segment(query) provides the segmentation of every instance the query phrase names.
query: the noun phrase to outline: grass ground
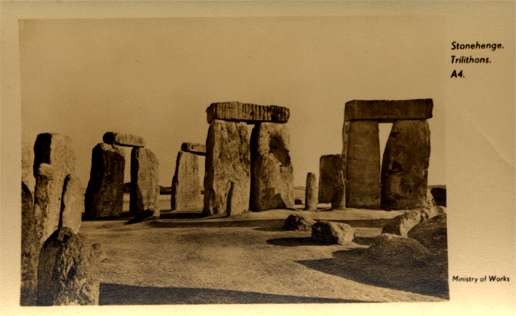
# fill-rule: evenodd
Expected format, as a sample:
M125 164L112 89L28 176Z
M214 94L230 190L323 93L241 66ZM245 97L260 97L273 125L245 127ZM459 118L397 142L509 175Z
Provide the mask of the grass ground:
M317 219L344 221L356 228L356 244L350 246L330 245L326 246L314 244L310 238L310 232L285 231L281 229L284 220L289 214L302 211L282 210L273 210L257 213L248 213L236 218L202 219L197 217L194 213L164 212L161 219L128 225L122 220L82 222L81 232L90 243L100 243L104 253L96 269L101 282L100 304L191 304L214 303L315 303L417 301L440 301L448 298L446 263L428 265L411 269L397 268L367 261L361 253L374 236L378 235L386 221L400 213L378 211L358 210L301 212Z

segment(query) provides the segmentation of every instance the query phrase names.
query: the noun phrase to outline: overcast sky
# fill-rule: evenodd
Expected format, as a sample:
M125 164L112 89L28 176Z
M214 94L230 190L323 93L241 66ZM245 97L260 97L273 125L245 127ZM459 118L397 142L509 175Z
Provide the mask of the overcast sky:
M341 153L344 102L354 99L389 99L434 98L434 117L430 121L432 149L429 173L429 184L444 184L444 113L442 76L447 60L443 27L439 19L416 17L359 17L233 18L108 19L60 20L24 20L20 26L22 85L22 137L24 142L33 143L38 132L58 132L71 136L77 157L77 173L85 186L88 181L92 148L101 141L104 131L121 131L143 136L160 161L160 185L170 185L176 156L182 142L205 142L208 127L205 110L211 102L236 100L261 104L276 104L291 108L290 130L291 150L296 185L304 185L306 172L318 172L319 157L324 154ZM382 124L381 142L383 148L389 127Z

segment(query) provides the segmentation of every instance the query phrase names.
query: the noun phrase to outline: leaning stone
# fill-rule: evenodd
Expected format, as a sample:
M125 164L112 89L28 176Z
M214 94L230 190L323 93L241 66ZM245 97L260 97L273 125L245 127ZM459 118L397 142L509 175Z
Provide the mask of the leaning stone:
M38 275L38 290L37 305L47 306L52 305L81 305L98 304L99 290L98 280L96 278L96 273L91 273L95 262L95 253L88 247L86 247L84 242L80 236L75 234L69 228L61 228L53 233L45 243L42 248L39 258Z
M283 226L283 229L290 230L294 230L307 231L311 230L311 228L316 222L316 221L312 219L305 216L294 214L290 214L286 219Z
M36 301L37 289L37 270L40 245L36 235L36 220L34 212L32 192L26 184L22 181L22 196L21 200L22 204L22 214L21 219L22 223L21 232L21 286L20 305L25 306L34 305Z
M80 228L81 224L82 213L84 213L84 189L78 177L72 175L68 175L65 179L63 190L62 207L62 225L71 229L73 233L78 233Z
M388 224L383 227L382 233L386 233L399 235L405 237L407 237L408 232L414 227L428 218L428 216L424 210L411 210L390 220Z
M221 214L230 215L236 215L245 212L249 207L250 185L250 161L249 138L247 127L244 123L227 122L219 120L214 120L210 125L206 142L207 152L205 163L204 196L204 213L207 215Z
M106 132L103 136L103 142L108 144L115 145L133 147L145 147L145 140L140 136L135 135L131 134L114 132Z
M266 122L285 123L288 121L290 114L290 110L286 107L274 105L260 105L248 103L243 103L237 101L227 102L212 103L207 110L207 119L209 124L215 120L221 120L243 122L251 123Z
M94 147L92 154L92 159L90 177L85 196L85 217L90 218L115 217L120 215L123 209L124 177L125 158L122 149L110 144L100 143Z
M317 210L318 204L318 186L316 176L314 173L309 172L307 175L306 181L305 192L305 210Z
M317 242L323 244L339 244L343 245L348 244L352 242L354 238L354 228L347 224L343 223L329 222L323 221L319 221L312 226L312 239Z
M134 214L145 212L151 212L153 217L159 217L160 213L158 198L159 200L159 162L155 154L150 149L144 148L133 148L131 152L131 183L130 206L130 211Z
M435 252L441 253L445 253L447 250L447 218L446 213L442 215L436 216L414 227L408 234L409 237L417 240L426 247Z
M201 155L206 155L206 147L204 144L188 143L184 142L186 143L182 143L181 148L182 151L187 152L194 154Z
M414 99L410 100L353 100L345 103L345 121L356 120L374 120L378 122L392 122L398 120L424 120L432 117L433 102L432 99Z
M372 244L364 253L365 257L374 262L397 266L414 266L424 264L431 258L431 252L426 247L416 240L414 239L392 234L381 234L373 240Z
M345 162L342 155L325 155L320 157L319 187L319 203L332 203L332 209L341 209L345 208L345 179L346 173L345 166Z
M382 208L389 209L412 209L425 207L427 195L427 180L430 152L430 133L428 122L424 121L405 120L394 122L384 151L382 167Z
M198 155L187 152L180 151L177 156L175 171L172 181L171 192L171 209L174 210L202 209L204 201L202 191L203 191L202 178L200 167L200 158Z
M346 207L377 209L380 207L380 157L379 134L378 123L373 121L354 121L350 122L345 122L344 131L344 141L343 156L347 158L346 175Z
M38 134L34 147L34 174L36 181L34 193L34 212L36 220L36 233L38 237L38 241L40 245L58 228L60 215L64 182L66 176L74 173L75 167L75 157L71 145L71 139L65 135L46 133Z
M295 208L294 199L295 197L293 167L290 154L289 137L288 127L284 124L270 123L257 123L253 129L251 135L251 200L250 202L251 210L256 211L271 209Z

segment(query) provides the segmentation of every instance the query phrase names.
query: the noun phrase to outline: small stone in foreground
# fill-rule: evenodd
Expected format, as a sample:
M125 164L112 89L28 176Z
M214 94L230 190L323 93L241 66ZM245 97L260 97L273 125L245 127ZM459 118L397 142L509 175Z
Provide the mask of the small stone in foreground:
M312 239L317 242L323 244L338 244L343 245L348 244L352 242L354 238L354 228L347 224L343 223L329 222L323 221L319 221L312 226Z
M410 210L401 215L398 216L390 220L388 224L383 227L382 233L386 233L399 235L405 237L407 237L408 232L414 227L419 224L427 218L427 214L422 210Z
M284 223L283 228L287 230L292 230L309 231L311 228L316 222L316 221L310 218L300 215L294 214L290 214L286 219Z
M369 259L375 262L388 264L398 266L412 266L424 264L428 260L430 259L431 253L426 247L416 240L414 239L392 234L382 234L375 238L372 244L365 252L365 256Z
M429 249L435 252L442 253L447 253L447 218L446 214L442 214L434 217L414 227L408 234L409 237L419 241L422 244Z

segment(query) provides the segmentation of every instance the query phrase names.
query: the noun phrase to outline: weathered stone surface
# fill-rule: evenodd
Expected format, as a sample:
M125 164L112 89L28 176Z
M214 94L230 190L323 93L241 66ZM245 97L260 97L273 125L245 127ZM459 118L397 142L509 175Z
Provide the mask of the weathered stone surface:
M145 147L145 141L143 137L131 134L114 132L106 132L103 136L103 142L108 144L115 145L133 147Z
M400 236L407 237L408 232L414 227L422 222L428 218L427 213L421 209L416 210L411 210L390 220L388 224L384 226L382 232L385 233L400 235Z
M35 185L34 170L33 172L34 162L34 148L33 144L23 143L22 146L22 182L25 183L28 188L33 195Z
M382 208L389 209L407 209L420 208L425 206L427 191L427 179L430 151L430 131L427 121L411 120L394 122L384 151L382 167Z
M201 159L198 155L187 152L179 151L177 157L175 171L172 181L171 192L171 209L174 210L203 209L204 198L202 193L203 191L202 178L199 159Z
M80 235L76 235L69 228L62 228L55 231L44 244L39 257L38 274L38 290L37 305L77 305L98 304L99 286L96 274L91 272L95 255L92 250L86 247Z
M319 203L332 203L332 209L340 209L345 208L345 179L346 175L345 166L345 162L342 155L325 155L320 157L319 187Z
M90 218L115 217L121 215L123 208L124 174L125 160L123 151L116 146L104 143L100 143L93 148L90 177L85 196L85 217Z
M249 207L250 185L250 162L249 135L247 127L244 123L227 122L219 120L214 120L210 125L206 142L207 150L205 165L204 194L204 214L209 215L217 214L236 215L245 212Z
M36 221L34 212L33 197L32 193L28 186L22 181L22 196L21 200L22 204L22 210L21 245L21 283L20 304L23 306L32 305L36 302L37 288L37 269L40 244L36 234Z
M78 233L81 225L82 215L84 211L84 189L78 177L72 175L68 175L65 179L63 188L62 201L62 213L61 215L62 225L71 229L73 233Z
M212 103L207 110L207 119L209 124L216 119L221 120L253 123L260 122L266 122L285 123L288 121L290 114L290 110L286 107L274 105L260 105L248 103L243 103L236 101L226 102Z
M306 181L305 192L305 210L317 210L318 204L318 187L316 175L313 173L309 172L307 175Z
M408 236L409 237L419 241L422 244L429 249L435 252L447 252L447 218L446 214L442 214L434 217L416 226L411 230L409 231Z
M432 99L414 99L410 100L353 100L345 103L345 120L374 120L380 122L392 122L398 120L421 120L428 119L432 117L433 102Z
M66 176L74 173L75 167L75 157L71 145L71 139L65 135L46 133L38 134L34 147L34 174L36 181L34 193L34 215L36 219L36 232L40 246L57 228L59 223L61 207L64 181Z
M204 144L188 143L184 142L186 143L182 143L181 148L182 151L191 153L199 155L206 155L206 147Z
M365 255L368 259L374 262L389 264L395 266L412 266L424 264L431 257L431 252L426 247L416 240L414 239L392 234L381 234L373 240L372 245L366 250Z
M294 208L294 196L295 198L293 167L290 155L289 136L288 128L285 124L269 123L258 123L253 129L251 135L251 189L250 206L251 210L256 211L271 209L288 208Z
M145 212L149 212L155 217L159 217L160 212L158 200L159 196L159 162L155 154L149 148L133 148L131 152L131 183L130 206L130 211L134 214Z
M354 121L350 122L345 122L344 131L344 141L343 156L347 157L346 176L346 207L379 209L380 205L380 157L379 134L378 123L370 121Z
M312 239L317 242L323 244L339 244L343 245L348 244L352 242L354 238L354 228L347 224L343 223L319 221L312 226Z
M316 222L316 221L308 217L302 215L294 214L290 214L286 219L284 223L283 228L287 230L294 230L307 231L311 230L311 228Z

